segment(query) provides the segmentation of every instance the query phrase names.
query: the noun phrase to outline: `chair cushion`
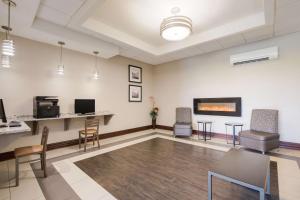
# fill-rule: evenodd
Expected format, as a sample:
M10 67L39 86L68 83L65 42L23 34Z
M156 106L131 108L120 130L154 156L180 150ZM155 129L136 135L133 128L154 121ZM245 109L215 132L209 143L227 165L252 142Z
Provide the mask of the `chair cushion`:
M250 130L246 131L243 131L238 134L240 135L238 136L243 137L256 140L264 141L268 140L279 139L279 134L278 134L263 132L256 131Z
M34 146L29 146L17 148L14 151L15 157L19 157L26 156L34 154L38 154L42 152L43 150L43 145L32 145Z
M92 135L97 133L97 130L95 129L87 129L87 135ZM79 133L81 134L85 134L85 130L80 130Z
M174 128L179 129L191 129L192 127L191 123L175 123L174 126Z

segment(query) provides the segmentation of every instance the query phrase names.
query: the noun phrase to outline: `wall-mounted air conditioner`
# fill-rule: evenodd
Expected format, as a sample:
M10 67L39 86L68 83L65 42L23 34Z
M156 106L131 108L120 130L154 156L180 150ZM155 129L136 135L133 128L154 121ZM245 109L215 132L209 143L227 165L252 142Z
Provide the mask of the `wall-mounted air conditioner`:
M271 48L267 48L253 51L237 54L230 56L230 64L233 65L238 65L255 62L267 60L277 59L279 55L278 47L269 47Z

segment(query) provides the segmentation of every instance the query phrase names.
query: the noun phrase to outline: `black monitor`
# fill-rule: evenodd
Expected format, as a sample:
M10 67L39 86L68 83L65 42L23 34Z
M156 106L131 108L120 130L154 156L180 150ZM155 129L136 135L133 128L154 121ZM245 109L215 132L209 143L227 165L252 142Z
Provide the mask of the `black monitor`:
M95 99L75 99L75 113L78 114L90 114L95 113Z
M7 123L6 115L5 112L4 108L3 101L4 100L0 99L0 120L1 118L3 123Z

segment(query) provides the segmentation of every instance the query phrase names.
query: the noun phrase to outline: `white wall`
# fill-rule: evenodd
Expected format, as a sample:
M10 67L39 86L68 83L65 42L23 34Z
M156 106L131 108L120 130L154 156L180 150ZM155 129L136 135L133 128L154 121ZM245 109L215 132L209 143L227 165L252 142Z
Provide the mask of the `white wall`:
M214 121L213 131L219 133L225 133L225 128L224 123L228 121L245 122L245 128L249 129L251 110L255 108L270 108L279 110L279 129L282 141L296 142L300 143L300 131L299 127L300 111L300 33L293 34L239 47L204 55L155 66L154 75L154 92L157 104L160 109L158 120L158 124L172 126L175 120L175 108L178 106L186 106L193 107L193 98L232 97L242 97L242 117L229 117L197 115L193 116L195 130L197 119L206 119ZM280 52L280 58L277 60L255 63L233 67L229 63L229 55L272 46L279 46Z
M153 66L122 57L116 57L108 60L100 59L99 71L101 76L100 80L92 80L91 77L93 71L94 59L91 55L84 54L69 50L64 50L63 58L65 66L65 75L61 77L55 73L56 68L59 60L59 47L53 46L17 37L15 37L16 49L16 55L13 59L12 69L0 68L0 98L4 99L5 108L7 116L17 115L32 114L33 96L48 95L59 96L59 103L62 113L74 112L74 98L96 98L96 111L109 110L115 114L108 125L101 127L101 133L104 133L143 126L151 124L149 113L151 106L148 96L153 95L152 88L152 76ZM143 103L128 103L128 64L139 66L143 68ZM78 129L83 127L84 120L77 120L71 121L71 126L69 131L63 131L63 121L58 120L51 122L41 123L40 129L46 123L50 129L49 143L78 138ZM18 134L14 135L0 136L0 153L11 150L18 146L28 145L40 142L40 135L32 136L29 134Z

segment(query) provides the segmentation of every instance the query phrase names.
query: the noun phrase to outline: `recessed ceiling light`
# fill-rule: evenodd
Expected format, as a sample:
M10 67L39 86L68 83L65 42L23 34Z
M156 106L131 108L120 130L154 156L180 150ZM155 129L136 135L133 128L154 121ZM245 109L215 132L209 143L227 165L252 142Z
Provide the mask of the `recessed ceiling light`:
M185 16L181 16L177 15L180 11L181 10L177 7L173 7L175 8L172 8L171 12L174 16L169 17L164 19L163 20L161 24L160 31L161 36L166 40L171 41L177 41L182 40L189 36L192 32L192 20L189 18Z

